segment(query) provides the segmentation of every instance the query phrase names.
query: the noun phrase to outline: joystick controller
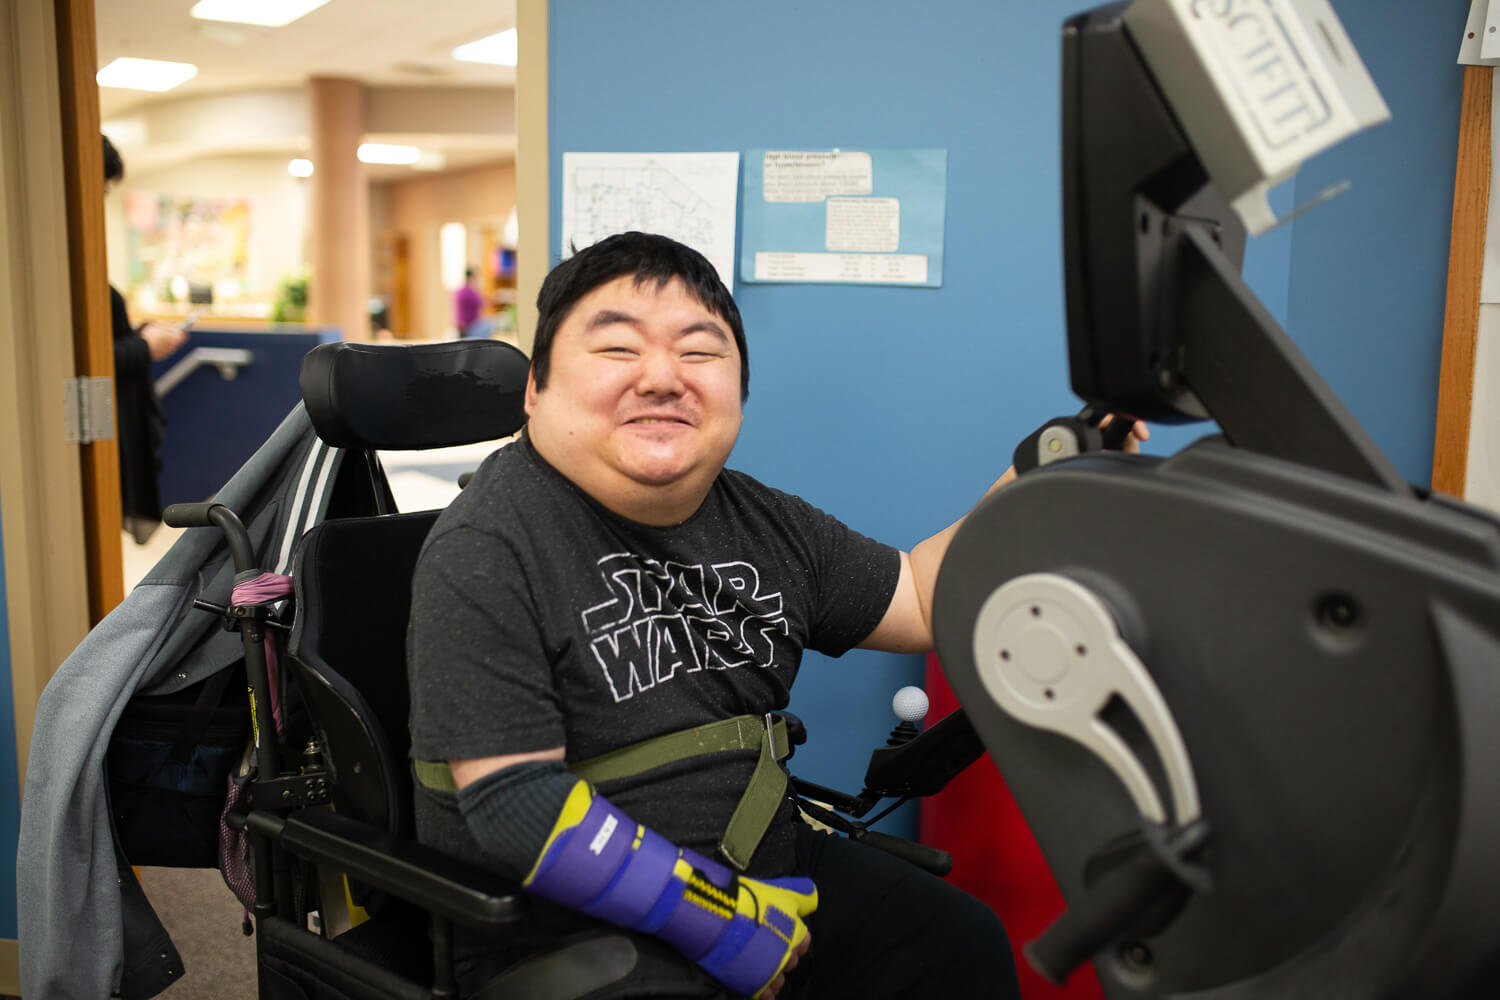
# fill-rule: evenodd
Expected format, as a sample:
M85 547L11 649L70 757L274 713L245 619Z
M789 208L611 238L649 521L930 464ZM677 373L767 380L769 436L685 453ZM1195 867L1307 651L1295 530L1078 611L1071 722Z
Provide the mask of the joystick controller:
M905 686L898 690L893 698L892 709L901 721L890 733L886 745L892 747L906 744L919 735L918 723L926 716L929 706L929 700L922 688L914 686Z

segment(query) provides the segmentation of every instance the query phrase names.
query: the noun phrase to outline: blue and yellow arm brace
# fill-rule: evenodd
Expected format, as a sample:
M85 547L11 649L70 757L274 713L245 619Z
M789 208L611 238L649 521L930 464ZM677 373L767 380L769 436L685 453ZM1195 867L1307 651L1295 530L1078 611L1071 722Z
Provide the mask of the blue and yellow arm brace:
M737 993L755 997L781 973L791 955L809 935L803 919L817 908L817 890L809 878L759 880L737 875L726 866L689 849L680 848L626 816L585 782L572 777L560 762L532 762L494 773L458 791L459 805L468 826L482 845L506 861L527 853L533 861L522 883L530 892L611 923L660 937ZM538 851L535 847L537 819L550 809L555 817ZM555 804L560 793L564 801L559 811Z

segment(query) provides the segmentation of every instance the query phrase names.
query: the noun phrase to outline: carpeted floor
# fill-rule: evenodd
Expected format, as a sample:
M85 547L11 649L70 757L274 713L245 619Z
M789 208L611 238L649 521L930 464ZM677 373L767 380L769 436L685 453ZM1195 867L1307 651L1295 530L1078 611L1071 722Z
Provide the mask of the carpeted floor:
M184 965L184 979L159 995L167 1000L256 1000L255 940L242 934L243 909L215 869L141 868L142 885L182 957Z

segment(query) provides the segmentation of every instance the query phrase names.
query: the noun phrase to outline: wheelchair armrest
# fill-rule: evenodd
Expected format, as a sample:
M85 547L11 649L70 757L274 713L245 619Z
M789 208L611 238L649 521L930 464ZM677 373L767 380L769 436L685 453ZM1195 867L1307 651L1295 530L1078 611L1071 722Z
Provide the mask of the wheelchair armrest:
M286 852L316 863L330 865L363 883L414 904L437 915L484 931L506 928L526 920L528 903L516 883L494 872L470 864L431 847L397 837L384 830L325 809L302 809L285 816L257 809L246 818L250 833L277 841Z

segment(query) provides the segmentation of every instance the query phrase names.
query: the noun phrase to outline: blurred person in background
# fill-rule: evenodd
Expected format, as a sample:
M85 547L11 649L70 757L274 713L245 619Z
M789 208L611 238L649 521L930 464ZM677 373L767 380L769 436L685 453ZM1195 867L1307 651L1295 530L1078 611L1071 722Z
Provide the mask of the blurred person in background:
M165 422L150 373L150 363L170 357L188 338L187 328L148 322L132 328L123 296L111 285L110 296L114 357L116 421L124 528L138 544L144 544L160 523L161 513L159 478L161 467L160 449ZM102 137L106 194L124 178L123 158L107 136Z
M455 323L461 338L489 337L493 323L489 318L482 316L483 297L475 285L475 273L473 268L466 268L464 284L456 291L454 299Z

